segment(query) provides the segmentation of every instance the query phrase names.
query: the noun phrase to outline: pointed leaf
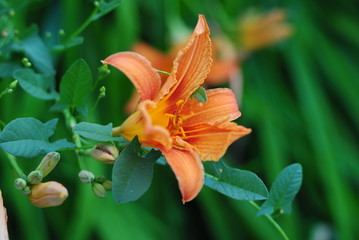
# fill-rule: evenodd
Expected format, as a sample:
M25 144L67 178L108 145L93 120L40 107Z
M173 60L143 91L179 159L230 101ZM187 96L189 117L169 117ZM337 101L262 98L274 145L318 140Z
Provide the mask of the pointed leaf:
M64 75L61 80L60 87L60 101L62 104L66 104L71 107L76 107L84 105L87 97L91 92L93 88L92 83L93 85L92 74L88 65L83 59L79 59L71 65Z
M122 0L112 0L107 2L105 1L102 2L100 7L99 9L99 13L98 13L94 16L92 20L94 21L100 18L101 17L114 9L119 6Z
M161 152L155 150L151 150L143 159L139 153L141 147L136 136L128 146L121 152L119 156L116 160L113 168L112 175L112 189L114 200L118 203L124 203L134 201L141 197L148 189L152 181L153 170L153 166L157 159L161 156Z
M275 180L269 194L268 198L261 207L257 215L270 214L282 209L284 213L291 213L291 205L293 200L295 196L298 192L300 188L302 181L302 168L300 164L292 164L284 169L278 176Z
M239 200L262 200L267 198L268 194L267 188L259 177L255 174L251 172L229 167L221 160L217 162L204 162L205 172L205 185L229 197Z
M191 96L191 100L196 99L201 102L206 102L208 101L206 93L206 91L203 87L199 87Z
M74 126L73 131L77 133L81 136L85 138L91 139L97 141L105 142L110 141L122 141L123 138L119 137L113 137L112 134L112 127L113 127L112 123L106 124L108 125L103 125L85 122L82 122Z
M47 100L54 99L58 97L58 93L54 90L54 86L51 86L53 82L53 76L49 75L40 74L36 74L32 69L20 69L16 71L15 72L13 76L19 83L23 90L35 97L40 99Z
M25 52L25 56L29 58L31 62L39 72L46 74L54 74L55 72L53 65L51 56L49 52L41 38L39 37L38 33L38 29L34 24L29 31L29 32L26 37L22 40L20 44L20 48Z
M44 124L38 120L34 118L19 118L14 120L7 124L3 130L0 134L0 147L4 150L13 155L21 157L31 158L41 154L45 154L49 152L56 151L60 149L72 147L76 147L77 146L63 139L53 142L49 142L49 137L52 136L57 123L57 119L50 120L50 121Z
M1 62L0 65L0 78L7 78L13 76L13 74L16 70L21 69L21 65L19 63L13 62Z
M84 38L80 36L78 37L73 38L70 42L65 45L60 44L53 47L53 51L57 52L64 51L66 49L79 45L83 43L84 39Z

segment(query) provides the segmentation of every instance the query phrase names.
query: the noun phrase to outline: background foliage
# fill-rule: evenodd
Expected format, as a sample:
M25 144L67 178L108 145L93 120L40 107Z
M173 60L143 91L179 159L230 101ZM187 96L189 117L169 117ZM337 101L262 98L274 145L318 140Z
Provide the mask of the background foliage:
M291 239L317 239L324 235L329 239L359 239L357 220L359 213L359 150L358 146L359 120L358 94L359 90L359 71L357 67L359 46L358 9L353 7L352 1L326 1L325 6L309 0L267 1L208 0L204 1L124 0L120 6L112 12L93 22L73 44L84 42L61 53L53 52L51 56L36 55L48 73L54 72L47 61L52 61L57 68L56 82L60 82L61 77L74 61L80 58L85 59L94 75L104 58L113 53L130 49L135 42L143 40L163 50L170 48L169 33L178 30L172 19L181 18L191 30L196 22L198 13L205 14L214 35L219 28L228 34L240 15L251 7L262 11L278 7L286 8L295 30L293 36L285 42L253 53L241 66L244 76L244 90L239 123L253 129L253 133L235 143L230 149L227 160L227 164L256 172L269 187L281 170L292 163L297 162L303 166L304 181L290 215L279 216L277 220L285 230ZM78 170L74 153L62 153L62 160L51 175L52 179L62 183L69 189L70 195L63 205L56 208L36 209L13 186L14 178L9 166L0 158L0 185L9 217L9 235L14 239L166 239L195 239L202 237L209 239L278 239L278 233L246 202L235 201L205 187L195 200L183 206L174 176L167 166L155 165L152 187L141 199L133 203L118 205L111 198L99 199L92 194L89 186L80 183L77 178ZM94 9L91 1L69 0L55 1L29 0L25 1L8 1L15 15L8 19L8 8L1 9L1 24L6 25L9 31L9 38L1 38L0 42L9 40L17 31L29 41L34 41L34 28L28 30L32 23L37 24L40 35L46 47L55 46L78 28ZM132 85L120 72L113 70L110 76L101 82L107 89L106 96L85 120L105 124L112 122L116 127L127 117L123 109L131 94ZM0 103L0 120L6 124L18 117L33 117L45 122L62 116L48 110L53 104L33 97L19 87L12 93L2 97ZM111 167L92 161L86 164L96 174L110 176ZM54 135L56 139L71 138L70 134L60 120ZM0 90L5 89L13 79L5 77L9 67L2 66L0 74ZM20 165L29 172L39 163L20 158ZM97 95L95 90L89 101L95 102ZM27 46L23 41L26 54L33 54ZM60 29L65 30L65 36L58 35ZM51 32L51 37L46 37L46 32ZM21 54L17 62L21 65Z

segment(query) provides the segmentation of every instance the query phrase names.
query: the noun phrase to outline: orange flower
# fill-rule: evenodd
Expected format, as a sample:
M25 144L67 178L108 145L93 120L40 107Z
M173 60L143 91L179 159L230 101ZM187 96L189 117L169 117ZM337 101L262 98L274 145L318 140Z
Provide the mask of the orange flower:
M172 72L162 86L160 76L147 59L135 52L122 52L114 54L104 60L104 64L109 64L124 72L133 83L140 96L140 102L136 111L120 126L113 129L113 136L123 136L126 140L131 140L137 135L143 146L157 148L162 152L175 174L178 180L183 202L191 201L202 188L204 180L204 172L201 160L211 160L216 161L223 156L230 144L242 136L249 134L251 130L230 121L239 118L240 114L234 95L230 89L217 89L207 90L208 102L204 103L190 99L191 94L203 83L210 69L212 63L211 56L211 42L209 36L209 30L204 16L200 15L197 25L188 42L179 52L173 64Z
M273 44L283 40L287 38L291 35L293 30L291 25L285 22L287 15L285 9L274 9L263 14L257 13L249 12L243 16L240 20L238 25L239 35L239 42L241 49L247 52L250 52L260 48L266 47Z
M236 51L230 42L223 37L221 38L215 38L212 47L212 51L215 55L213 60L212 67L205 80L206 83L212 85L217 85L222 83L228 81L232 73L238 68L239 64L238 58L236 54ZM177 53L186 43L182 43L174 45L168 53L164 53L143 42L139 42L133 46L133 51L138 53L142 55L148 59L151 63L154 68L169 72L171 71L172 67L172 62L176 57Z

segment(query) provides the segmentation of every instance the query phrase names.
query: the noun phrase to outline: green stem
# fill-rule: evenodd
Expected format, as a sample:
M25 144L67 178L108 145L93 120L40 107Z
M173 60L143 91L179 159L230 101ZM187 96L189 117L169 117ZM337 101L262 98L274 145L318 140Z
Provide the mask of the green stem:
M270 223L274 226L276 230L280 233L284 240L289 240L288 236L286 234L282 228L280 226L270 215L266 214L264 214L264 215ZM250 201L248 202L252 205L252 206L258 210L261 208L255 203L256 202Z
M20 167L17 162L16 157L15 157L12 155L4 151L5 154L8 161L8 162L13 169L17 176L18 177L20 177L26 179L26 175L25 174Z
M67 39L63 44L64 48L60 50L65 50L70 42L76 37L85 29L86 29L89 24L93 21L93 17L98 13L98 11L104 0L101 0L96 6L95 4L95 8L90 15L82 25L70 35Z
M76 147L64 148L57 150L57 152L72 151L81 150L85 150L90 149L94 147L94 145L88 145L86 146Z
M81 170L86 169L86 168L82 153L78 150L83 148L80 137L77 133L73 133L73 138L74 142L77 147L75 150L77 157L78 163ZM63 111L67 127L72 131L72 129L77 123L76 119L75 118L71 113L69 109L68 108L64 110Z

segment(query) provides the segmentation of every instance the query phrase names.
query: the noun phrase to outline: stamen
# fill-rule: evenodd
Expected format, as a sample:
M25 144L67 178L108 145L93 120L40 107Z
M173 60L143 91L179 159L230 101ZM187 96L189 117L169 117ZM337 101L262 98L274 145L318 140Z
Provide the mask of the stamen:
M176 106L177 106L181 105L184 101L185 100L181 99L176 102Z
M166 113L165 112L165 116L169 117L170 118L175 118L176 116L172 114Z
M186 138L184 137L186 137L185 132L183 128L184 127L181 127L179 128L182 134L182 137Z

